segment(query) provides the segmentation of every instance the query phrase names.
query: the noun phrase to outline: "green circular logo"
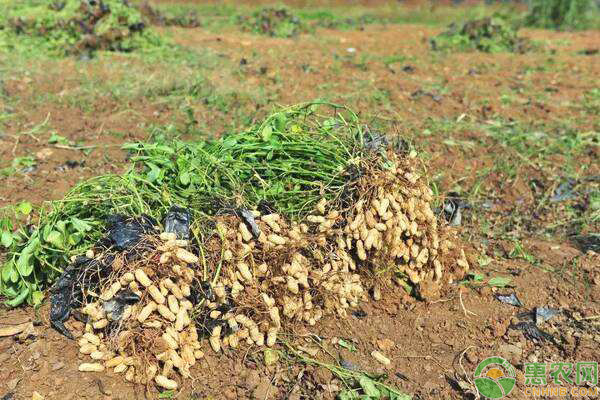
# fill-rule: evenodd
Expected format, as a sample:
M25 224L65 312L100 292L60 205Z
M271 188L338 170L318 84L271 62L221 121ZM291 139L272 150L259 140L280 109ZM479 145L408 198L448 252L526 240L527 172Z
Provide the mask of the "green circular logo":
M500 399L506 396L513 390L516 383L516 375L514 367L504 359L500 357L491 357L482 361L477 367L474 373L474 382L480 394L485 397L492 399Z

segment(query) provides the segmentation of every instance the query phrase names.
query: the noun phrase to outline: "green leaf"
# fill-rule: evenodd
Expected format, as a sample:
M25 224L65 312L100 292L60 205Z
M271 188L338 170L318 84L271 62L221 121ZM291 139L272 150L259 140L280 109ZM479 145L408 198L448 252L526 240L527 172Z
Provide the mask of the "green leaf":
M6 248L8 248L12 245L13 241L13 237L12 233L7 231L3 231L1 235L0 243Z
M74 233L70 235L69 235L67 239L67 244L70 246L75 246L81 242L83 238L83 235L80 233Z
M480 282L483 281L484 277L484 275L479 273L469 273L468 275L472 280L476 282Z
M14 271L14 264L11 260L3 265L2 270L0 275L2 279L2 281L7 282L9 282Z
M55 224L55 228L60 232L65 235L68 233L67 230L67 221L61 220Z
M55 247L59 249L61 249L64 247L64 243L63 236L60 232L55 231L51 231L47 236L45 239L45 241L51 244Z
M275 364L279 359L279 352L275 350L268 348L264 350L264 361L266 366L269 366Z
M19 212L20 212L25 215L29 215L33 209L33 207L31 203L29 202L23 202L19 204L14 208Z
M40 241L38 237L34 237L26 247L22 250L20 255L16 262L16 268L19 273L22 277L27 277L32 273L33 269L33 262L31 259L34 253L40 245Z
M188 171L186 171L181 174L180 175L179 177L181 184L186 186L189 185L190 181L190 175Z
M285 113L278 113L275 120L277 130L282 133L285 129L286 123L287 121L287 117Z
M91 231L93 229L92 225L85 221L74 217L72 218L71 219L71 223L75 229L79 232L83 233Z
M492 258L486 255L481 255L478 259L478 261L479 265L483 267L486 266L490 264L492 260Z
M160 176L161 171L159 167L156 165L152 163L147 163L147 164L150 169L150 170L147 174L147 179L151 182L155 182Z
M50 137L48 141L49 144L57 144L68 145L69 143L68 139L66 137L59 135L55 132L53 132Z
M32 294L32 305L35 307L41 305L44 298L44 293L41 291L34 291Z
M17 270L22 277L26 277L30 275L32 273L33 269L33 264L31 261L32 254L23 252L19 257L17 260L16 265Z
M19 293L13 286L4 286L1 293L8 298L12 298L16 297Z
M267 142L271 139L272 133L272 129L271 125L268 125L264 127L261 133L261 138L262 136L263 141Z
M160 393L158 397L160 399L168 399L173 398L174 394L174 391L172 390L168 390L170 391L165 391Z
M490 286L497 287L504 287L508 285L511 282L512 278L508 277L493 277L488 281L488 285Z
M359 384L363 390L365 394L369 397L377 399L381 396L381 394L377 388L375 382L371 379L364 375L359 378Z
M15 283L17 283L20 279L20 277L15 265L14 266L14 262L10 270L10 282Z
M10 307L16 307L21 304L26 300L30 293L30 288L28 287L23 287L20 291L18 296L13 299L9 301L6 301L5 304Z
M339 339L338 342L338 344L342 347L347 349L352 352L356 352L356 348L354 344L343 339Z
M359 397L355 391L353 390L344 390L338 394L338 399L341 400L355 400L359 399Z

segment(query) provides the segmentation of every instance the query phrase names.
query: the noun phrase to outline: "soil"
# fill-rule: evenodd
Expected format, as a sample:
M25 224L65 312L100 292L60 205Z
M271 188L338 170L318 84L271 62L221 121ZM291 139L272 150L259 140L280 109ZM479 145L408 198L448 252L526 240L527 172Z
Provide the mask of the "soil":
M495 355L503 357L517 368L518 386L508 398L523 399L523 362L569 362L599 360L600 326L596 318L600 313L600 279L598 255L583 255L572 247L542 242L535 244L541 255L555 260L548 265L559 268L574 261L574 273L583 277L579 279L548 273L523 263L501 262L493 267L500 272L521 271L513 280L515 292L525 307L520 308L500 302L493 296L497 293L512 293L513 289L492 290L488 286L476 289L453 288L448 296L428 303L418 301L408 295L398 296L398 287L385 289L383 300L367 303L361 309L365 313L356 313L347 319L329 318L315 328L308 329L299 327L290 331L285 340L306 352L305 356L331 363L341 360L346 365L376 374L387 374L389 383L421 399L463 398L463 391L456 386L467 384L477 364L486 358ZM78 353L78 346L48 327L46 306L37 313L29 310L4 311L0 318L1 326L33 321L35 330L27 337L0 338L0 361L3 366L0 376L0 393L14 393L17 399L30 398L34 390L50 399L123 399L144 398L143 388L129 384L113 373L80 373L76 367L85 357ZM261 350L251 348L217 355L207 348L205 359L192 370L193 379L186 383L179 398L205 399L234 398L241 399L332 399L342 385L327 369L279 360L275 365L265 366ZM527 338L521 330L508 328L519 321L517 315L536 307L552 307L562 310L562 314L542 325L542 330L552 333L562 345ZM369 354L378 349L392 361L389 366L382 365ZM354 352L335 344L339 338L353 342L356 348ZM584 286L583 281L594 282L592 288Z
M555 52L516 54L491 54L469 53L436 56L429 53L427 38L443 30L421 25L371 25L360 31L319 30L313 35L302 35L296 39L276 39L229 31L214 33L203 29L163 28L180 44L195 49L208 49L234 65L244 58L248 62L233 72L215 67L208 79L220 88L254 93L264 88L280 104L293 104L335 91L338 100L364 112L365 117L393 120L400 134L418 129L429 117L454 121L461 116L482 120L497 117L524 122L576 120L580 131L597 132L597 115L581 113L580 103L585 92L598 87L600 57L578 55L579 50L600 47L599 32L557 32L525 30L522 34L544 43ZM309 356L332 364L339 360L367 372L387 374L388 383L420 399L450 399L471 398L473 372L478 363L489 356L502 356L517 368L517 387L507 398L524 399L524 362L600 361L600 256L592 252L583 253L562 235L540 236L526 230L521 234L527 251L540 262L535 264L509 256L515 244L498 237L484 238L492 262L484 267L489 274L511 277L510 287L499 289L481 285L454 285L443 298L428 302L418 301L393 284L384 291L383 300L366 303L360 313L346 319L330 318L314 328L293 327L286 338L290 344L304 348ZM58 96L78 89L78 80L68 78L82 73L72 59L48 61L34 77L24 74L4 77L5 98L17 99L16 118L9 120L0 136L0 168L10 166L14 157L33 156L39 161L34 171L0 178L0 204L12 204L25 200L36 204L60 198L78 181L95 175L122 171L128 165L120 144L146 138L148 125L172 123L171 110L160 102L141 97L123 104L100 92L92 102L94 112L83 112L77 104L40 102L39 93ZM157 397L111 373L81 373L76 370L82 359L75 344L48 327L48 306L37 309L0 310L0 328L32 321L34 329L27 334L0 338L0 399L30 399L34 390L48 399L132 399ZM216 355L206 345L205 360L195 366L178 399L332 399L343 384L326 369L283 360L265 367L261 350L252 349ZM449 171L440 188L449 191L458 178L472 182L477 179L477 171L493 163L495 152L475 132L458 132L463 140L480 140L471 151L457 151L431 139L426 144L430 171ZM533 339L514 327L523 317L517 315L537 307L560 308L562 314L539 326L557 341ZM532 188L517 179L495 193L499 209L516 201L533 202ZM479 270L482 238L471 233L476 217L455 229L462 238L473 269ZM76 145L56 146L35 135L16 135L43 123ZM225 130L227 113L215 115L205 104L192 107L196 118L205 120L217 135ZM118 61L117 57L92 63L86 73L108 80L112 70L102 63ZM600 175L596 152L592 151L577 160L589 175ZM361 85L386 93L386 101L374 110ZM494 294L515 292L523 304L521 308L499 302ZM510 107L502 103L501 94L516 86L522 93ZM370 355L373 350L379 350L392 361L386 368ZM379 59L391 55L401 55L403 61L386 65ZM506 177L490 175L486 187L499 186ZM354 353L336 343L339 337L356 344ZM256 119L269 110L271 105L256 104ZM537 68L550 58L555 68ZM537 174L535 168L522 173ZM560 158L553 165L560 170Z

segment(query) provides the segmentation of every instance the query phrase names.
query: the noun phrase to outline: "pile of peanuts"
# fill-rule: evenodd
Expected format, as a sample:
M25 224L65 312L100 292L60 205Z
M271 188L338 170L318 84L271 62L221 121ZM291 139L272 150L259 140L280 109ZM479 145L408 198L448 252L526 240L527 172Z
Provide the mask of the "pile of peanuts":
M443 258L448 258L453 245L449 240L445 240L431 207L433 193L425 181L412 171L409 163L400 168L394 167L363 177L366 186L372 182L377 182L377 186L361 193L361 198L347 210L337 210L324 199L318 202L314 211L301 222L289 221L277 213L262 214L254 209L252 215L260 233L252 233L247 223L236 218L219 220L216 224L219 241L223 249L223 272L213 288L215 299L208 303L209 316L216 321L209 342L216 352L228 347L237 348L242 341L250 345L274 345L283 321L298 321L314 326L323 316L335 313L343 317L347 315L347 310L368 299L368 288L376 301L381 298L381 286L371 281L375 271L387 270L402 274L413 284L428 282L441 283L444 272ZM462 258L453 262L461 264L461 269L469 269L463 254Z
M118 269L118 277L101 292L96 301L88 303L81 311L89 316L83 336L79 340L80 352L90 356L92 361L81 364L78 370L99 372L109 369L117 373L123 373L127 381L144 384L154 381L157 386L166 389L177 389L179 385L174 376L190 377L190 369L203 355L196 328L191 318L192 304L189 298L196 269L189 267L198 263L198 257L185 249L187 241L177 240L174 233L163 233L159 236L162 242L157 248L160 257L157 263L139 267L123 265ZM141 300L137 303L125 306L119 313L115 313L115 295L127 288ZM142 346L150 346L151 354L147 354L149 350Z
M177 389L182 379L190 375L190 368L203 354L196 327L202 328L213 351L218 352L243 346L274 346L283 325L296 322L314 325L323 317L334 313L344 317L349 310L368 300L369 289L374 300L382 299L382 286L373 277L376 272L389 271L385 278L402 275L413 284L432 282L440 285L444 274L444 262L452 262L467 271L468 264L462 252L459 260L448 252L454 247L445 237L431 208L432 192L425 181L416 174L412 165L390 153L392 168L376 170L360 178L365 190L356 202L342 211L322 198L311 214L301 221L291 221L276 213L263 214L252 209L250 219L233 216L214 217L214 228L202 245L205 255L211 249L202 266L210 270L209 292L201 302L192 305L190 296L192 281L200 279L200 264L197 256L186 250L188 243L163 232L152 258L142 267L120 267L117 278L100 293L98 300L87 305L82 311L90 317L85 334L80 340L81 352L90 356L94 362L80 365L82 371L99 371L109 368L118 373L125 373L125 379L139 383L154 382L163 389ZM142 299L138 303L126 307L118 321L113 321L105 306L122 288L128 288ZM121 324L116 335L109 335L107 329L112 324Z

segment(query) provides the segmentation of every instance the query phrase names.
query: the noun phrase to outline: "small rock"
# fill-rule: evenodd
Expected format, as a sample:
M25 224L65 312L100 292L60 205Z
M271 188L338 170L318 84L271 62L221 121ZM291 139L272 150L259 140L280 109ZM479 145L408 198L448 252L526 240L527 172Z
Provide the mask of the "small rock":
M14 391L16 388L21 378L15 378L7 382L7 386L9 390L10 391Z
M328 369L323 367L319 367L313 372L313 376L314 378L317 383L325 385L329 383L333 377L333 376L332 372Z
M51 369L54 371L56 371L61 369L66 365L61 361L58 362L52 365Z
M257 370L251 370L248 374L245 381L245 386L248 390L252 390L259 385L261 379Z
M9 353L5 352L1 353L0 354L0 364L2 364L6 361L10 359L13 356Z
M342 358L340 361L340 365L344 368L353 371L360 371L360 367L356 364L348 360Z
M532 363L534 363L538 362L538 358L536 354L533 353L528 356L528 361Z
M75 332L83 334L85 329L85 324L79 321L75 320L68 322L67 326L72 333L76 333Z
M487 298L491 296L492 295L492 291L490 287L488 286L484 286L479 289L479 293L481 297Z
M338 385L334 384L330 384L328 385L321 385L321 388L327 393L331 394L335 394L339 392L340 391L340 387Z
M229 400L233 400L238 399L238 396L235 388L233 387L228 387L223 391L223 395L225 399Z
M493 332L494 337L500 337L504 335L507 331L508 327L511 323L510 319L506 319L504 320L494 321L492 322Z
M465 351L465 358L468 362L472 364L476 364L478 360L478 358L473 349L469 349L466 353Z
M34 323L29 323L29 325L19 334L17 338L19 342L23 343L29 339L35 339L38 335L38 333L36 329L33 324Z
M395 344L392 340L385 338L384 339L378 340L377 341L377 345L381 351L386 352L393 348L395 345Z
M32 400L44 400L44 396L43 396L36 391L35 390L32 394Z
M522 355L522 349L519 347L515 345L511 344L503 344L499 346L499 350L501 354L502 355L506 358L511 359L520 359Z
M253 391L253 398L257 400L275 400L277 391L277 389L273 386L268 378L263 378Z
M433 281L423 281L417 285L417 291L419 296L424 300L429 301L433 301L439 299L440 295L440 291L441 287L440 284Z
M36 153L36 158L41 161L43 161L51 157L53 154L54 153L52 149L48 148L44 148Z

